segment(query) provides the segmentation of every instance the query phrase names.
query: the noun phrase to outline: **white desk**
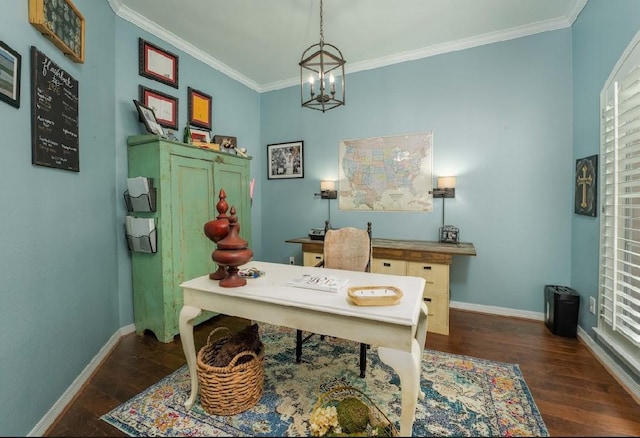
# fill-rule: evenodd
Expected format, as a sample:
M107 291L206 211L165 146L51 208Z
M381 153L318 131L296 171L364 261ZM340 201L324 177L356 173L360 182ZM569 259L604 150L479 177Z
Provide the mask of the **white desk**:
M246 286L231 288L220 287L217 281L209 279L208 275L190 280L180 284L184 294L184 305L180 313L179 322L180 335L191 378L191 393L184 406L189 409L193 406L198 392L198 383L196 367L196 354L193 335L193 320L204 310L336 337L377 346L380 359L395 370L401 381L401 405L400 436L411 436L418 397L425 397L419 386L422 355L426 339L427 309L422 299L425 282L424 278L368 273L261 262L251 262L241 268L255 267L267 273L264 277L248 279ZM347 287L375 285L394 286L404 292L401 302L394 306L358 306L351 304L347 296ZM291 287L285 284L292 278L303 273L316 273L349 278L349 284L336 293Z

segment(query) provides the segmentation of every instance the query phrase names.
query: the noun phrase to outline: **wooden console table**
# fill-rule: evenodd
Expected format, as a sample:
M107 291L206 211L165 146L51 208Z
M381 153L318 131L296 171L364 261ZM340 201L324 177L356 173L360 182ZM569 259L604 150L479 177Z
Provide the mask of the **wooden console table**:
M450 298L449 281L449 269L454 255L475 256L476 252L474 245L468 242L451 244L428 241L405 240L373 238L372 243L373 258L372 263L372 272L395 275L404 275L421 277L426 280L423 296L428 308L428 332L449 335L449 302ZM302 244L303 260L303 266L313 266L323 259L323 241L304 237L289 239L284 242Z

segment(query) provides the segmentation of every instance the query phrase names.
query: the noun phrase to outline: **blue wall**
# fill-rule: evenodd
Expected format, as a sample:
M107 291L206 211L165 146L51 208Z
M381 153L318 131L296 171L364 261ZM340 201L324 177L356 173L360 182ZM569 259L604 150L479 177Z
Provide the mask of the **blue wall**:
M0 435L23 436L32 429L121 325L118 315L117 241L122 239L119 222L116 216L115 151L114 65L116 57L113 36L115 16L106 2L76 0L75 4L82 12L87 22L85 64L74 64L28 23L28 1L11 0L0 15L0 39L22 55L21 88L21 104L19 110L0 101L0 127L2 132L0 170L0 198L2 202L0 213L0 296L2 303L0 310ZM79 173L31 165L30 88L30 48L33 44L79 82Z
M573 214L573 180L575 159L598 153L599 135L598 112L600 90L622 51L640 28L640 4L635 0L590 0L571 30L555 31L348 75L347 105L324 114L300 108L297 86L260 95L158 38L115 16L106 0L74 0L87 21L85 64L74 64L28 23L28 1L10 0L0 17L0 39L22 55L22 94L20 110L0 102L3 158L0 162L0 243L0 296L3 304L0 314L0 435L23 436L34 428L117 330L133 322L130 261L122 233L125 210L122 199L127 173L126 137L142 132L132 104L140 84L178 97L180 132L185 125L188 85L213 96L213 133L238 136L239 145L249 148L256 185L252 213L255 258L285 263L292 254L300 262L300 246L283 242L288 238L306 235L309 228L322 226L327 216L327 202L314 197L321 179L336 177L339 140L430 131L434 132L434 175L457 175L456 198L446 200L446 222L460 227L462 240L475 243L477 257L455 256L451 272L452 300L542 313L543 284L569 284L584 294L579 325L588 330L596 319L585 312L584 298L597 293L598 220ZM80 173L31 165L30 126L29 47L34 44L80 82ZM341 212L332 200L331 221L336 226L374 224L374 237L435 240L440 225L442 202L436 202L433 214ZM164 47L180 56L180 89L175 89L138 75L138 36ZM296 140L305 141L305 178L298 180L266 180L266 144Z
M3 304L0 310L0 430L1 436L24 436L36 426L118 329L133 323L130 259L123 234L125 210L122 193L126 190L127 164L127 136L143 133L132 99L137 99L140 84L179 98L179 123L181 132L186 123L188 85L213 97L213 133L237 136L239 144L252 154L260 145L259 94L115 15L106 0L73 0L86 21L86 57L84 65L73 63L28 23L28 1L9 0L0 17L0 40L22 55L21 104L19 110L0 101L0 120L2 155L0 162L0 197L3 207L0 211L0 296ZM32 44L79 81L79 141L80 173L31 165L30 88L30 68L29 49ZM138 40L139 36L179 55L180 88L176 89L138 75ZM260 246L260 214L254 207L252 214L255 226L253 248L258 254ZM257 162L253 160L251 173L257 174Z
M574 98L573 105L574 123L573 128L574 142L573 159L577 159L600 153L600 93L611 72L626 48L640 29L640 2L633 0L620 0L613 2L602 0L590 0L572 27L573 43L573 82ZM599 250L599 241L600 211L596 218L577 215L572 215L572 258L571 285L582 294L579 325L593 337L593 327L597 326L597 316L589 313L589 297L598 298Z
M262 145L303 139L305 167L303 180L267 180L263 176L263 243L265 259L285 263L290 255L301 259L300 245L284 243L287 238L305 236L310 227L321 227L327 217L327 202L332 202L331 221L334 226L361 226L372 220L374 237L385 238L436 240L442 217L442 203L436 199L433 213L371 212L338 211L336 202L313 198L321 179L338 179L338 144L339 140L432 131L434 138L433 175L457 175L456 198L446 200L446 222L460 227L461 241L473 242L477 257L454 256L451 272L451 300L537 312L543 312L543 289L545 284L568 284L570 280L570 230L572 206L571 57L571 31L565 29L347 75L347 106L324 113L300 108L298 87L264 93L262 100Z

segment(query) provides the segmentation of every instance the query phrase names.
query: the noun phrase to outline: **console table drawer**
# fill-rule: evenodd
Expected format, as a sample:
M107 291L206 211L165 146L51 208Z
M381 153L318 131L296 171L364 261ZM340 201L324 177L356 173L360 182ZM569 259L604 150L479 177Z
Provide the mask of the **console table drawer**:
M424 292L424 300L428 308L427 331L445 335L449 335L449 294L440 293Z
M406 275L407 266L407 262L399 260L384 259L380 259L374 258L372 261L371 272L392 275Z
M449 290L449 265L424 263L412 262L408 262L406 275L420 277L426 279L425 291L430 292L440 292L448 294Z
M314 266L323 260L323 254L319 253L309 252L304 252L303 255L303 266Z

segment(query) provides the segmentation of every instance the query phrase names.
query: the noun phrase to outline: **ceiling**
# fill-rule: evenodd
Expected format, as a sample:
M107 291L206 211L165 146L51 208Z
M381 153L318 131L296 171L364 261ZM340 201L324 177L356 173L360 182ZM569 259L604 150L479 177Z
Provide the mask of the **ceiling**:
M570 27L588 0L323 0L323 25L324 41L338 47L346 60L346 74L364 70L542 32ZM268 91L298 84L300 71L298 64L304 49L320 41L320 0L108 0L116 14L190 54L258 92Z

